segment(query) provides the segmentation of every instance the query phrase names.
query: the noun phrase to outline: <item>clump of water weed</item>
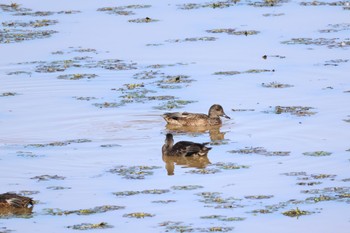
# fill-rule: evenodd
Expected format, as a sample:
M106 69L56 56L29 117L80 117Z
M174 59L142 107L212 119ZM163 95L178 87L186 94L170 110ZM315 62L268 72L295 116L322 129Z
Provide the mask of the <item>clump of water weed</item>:
M45 155L39 155L29 151L17 151L16 154L17 156L27 158L33 158L42 157Z
M275 106L274 108L274 112L275 114L279 114L288 113L297 116L310 116L316 114L316 112L310 110L315 109L311 107L299 106Z
M203 186L199 185L185 185L181 186L172 186L171 189L178 190L192 190L204 188Z
M270 7L281 6L283 2L284 3L288 2L288 0L265 0L261 1L257 1L249 2L248 5L256 7Z
M227 29L216 29L206 30L206 32L211 33L225 33L229 35L242 35L246 36L255 35L259 34L261 32L254 30L244 30L238 31L234 29L229 28Z
M250 167L247 165L238 165L235 163L228 162L228 163L221 162L217 162L217 163L211 165L215 166L220 169L229 170L233 170L245 168L246 169Z
M78 73L76 74L71 74L61 75L57 77L58 79L69 80L73 80L88 79L92 79L98 76L99 75L93 74L82 74Z
M38 20L26 22L24 21L8 21L2 22L2 25L5 27L32 27L34 28L45 27L57 24L59 22L56 20L42 19L44 20Z
M181 100L171 100L155 107L153 108L160 110L169 110L174 109L183 108L184 106L185 105L196 102L197 101Z
M152 79L157 78L165 74L157 70L151 70L149 71L144 71L137 73L136 72L133 76L133 78L138 79Z
M135 13L129 9L140 9L149 8L152 6L150 5L127 5L127 6L109 7L98 8L97 11L105 12L109 14L119 15L123 15L125 16L130 15L134 15Z
M262 83L262 86L268 88L286 88L293 87L293 85L288 84L284 84L277 82L272 82L268 83Z
M166 42L173 43L177 43L190 42L207 41L215 41L218 39L214 37L190 37L192 38L178 39L174 39L166 40Z
M305 6L344 6L344 7L348 6L348 3L345 1L336 1L332 2L318 1L314 1L310 2L300 2L300 5Z
M99 229L103 229L112 228L114 227L105 222L101 222L99 223L94 223L96 224L90 223L83 223L70 226L66 227L76 230L84 230Z
M91 142L91 140L87 139L74 139L72 140L60 141L48 143L46 144L29 144L24 147L40 147L57 146L65 146L69 145L73 143L84 143Z
M307 45L326 46L331 49L334 48L340 48L349 47L350 45L350 39L346 39L342 40L338 38L292 38L292 39L285 41L280 42L283 44L292 45L300 44L303 45Z
M51 186L47 187L47 189L52 190L64 190L71 189L71 187L56 186Z
M295 209L292 209L288 211L283 212L282 214L286 216L293 217L298 217L304 215L308 215L312 213L307 211L301 210L298 208Z
M190 170L185 173L194 174L199 174L204 175L211 174L215 174L222 171L219 170L221 169L216 169L204 168L200 168L198 169Z
M139 218L137 219L142 218L149 217L153 217L156 215L152 214L143 212L136 212L134 213L124 214L123 217L134 218Z
M153 175L153 170L162 168L158 166L130 166L130 167L122 165L119 165L114 168L109 170L109 172L121 176L126 179L145 179L146 175L147 176Z
M125 208L124 206L106 205L102 205L104 206L99 206L92 208L88 209L70 210L52 209L53 208L45 209L46 214L51 215L68 215L72 214L83 215L89 215L98 213L102 213L112 211L123 209Z
M15 96L19 94L15 92L14 92L5 92L1 94L0 93L0 97L4 97Z
M324 151L314 151L312 152L305 152L302 154L308 156L319 157L329 156L333 153L330 152Z
M39 175L41 176L36 176L29 179L36 179L38 181L42 181L57 180L64 180L66 177L55 175Z
M263 69L249 69L251 70L241 71L222 71L214 72L213 75L218 75L231 76L241 74L257 73L274 72L275 72L275 70Z
M157 201L152 201L152 203L154 203L167 204L177 202L176 200L155 200Z
M199 218L204 219L216 219L220 221L234 222L237 221L243 221L247 218L241 217L229 217L221 215L210 215L208 216L202 216Z
M184 10L192 10L194 9L205 8L220 9L230 7L235 5L239 0L229 1L231 0L227 0L225 1L218 1L203 3L188 3L180 5L178 5L178 8Z
M51 37L53 34L57 33L57 31L51 30L40 30L35 31L31 30L15 29L8 29L4 30L0 30L0 44L14 43L21 42L29 40L40 39Z
M257 200L264 199L270 199L274 197L273 195L248 195L250 196L246 196L243 198L249 199L253 199Z
M128 20L128 22L135 23L151 23L160 21L158 19L154 19L149 17L144 17L146 18L142 18L132 19Z
M246 148L236 150L232 150L228 151L229 153L240 154L257 154L267 156L289 156L290 154L290 152L288 151L267 151L265 148L261 147L244 147Z

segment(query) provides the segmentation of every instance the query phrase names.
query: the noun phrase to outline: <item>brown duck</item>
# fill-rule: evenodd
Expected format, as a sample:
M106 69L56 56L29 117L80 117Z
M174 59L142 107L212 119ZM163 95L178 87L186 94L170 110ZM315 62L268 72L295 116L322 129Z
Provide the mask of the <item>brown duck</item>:
M16 193L3 193L5 194L0 194L0 208L28 208L33 207L34 203L33 199L31 198L15 194Z
M205 146L209 143L196 143L188 141L180 141L175 144L174 143L173 135L169 133L166 136L165 143L162 147L162 152L163 156L205 156L209 153L208 152L213 148Z
M200 113L177 112L163 114L163 117L168 124L171 125L177 126L194 127L198 126L199 127L218 126L221 126L222 124L220 117L224 117L230 119L230 117L226 115L221 105L215 104L210 107L208 115Z

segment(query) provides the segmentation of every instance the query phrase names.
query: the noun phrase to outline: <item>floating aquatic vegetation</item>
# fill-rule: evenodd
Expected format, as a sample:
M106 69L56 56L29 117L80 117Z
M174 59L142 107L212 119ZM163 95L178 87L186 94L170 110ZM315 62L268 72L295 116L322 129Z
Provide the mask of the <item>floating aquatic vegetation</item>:
M177 43L190 42L207 41L215 41L218 39L215 37L193 37L189 38L181 39L176 39L166 40L166 42L173 43Z
M143 212L136 212L134 213L124 214L123 217L134 218L142 218L149 217L153 217L156 215L152 214Z
M255 214L269 214L274 212L268 209L255 209L257 210L253 210L252 213Z
M214 72L213 75L220 75L231 76L240 74L249 73L258 73L271 72L275 72L275 70L263 69L250 69L250 70L239 72L241 71L224 71Z
M152 201L152 203L169 204L170 203L178 202L175 200L158 200L156 201Z
M17 194L24 195L33 195L38 194L41 192L39 191L26 190L22 190L16 193L19 193Z
M255 109L231 109L232 111L237 112L244 112L251 111L255 111Z
M321 182L317 182L314 181L310 182L300 182L296 183L297 185L304 186L310 186L319 185L323 183Z
M159 72L161 71L155 70L157 71L151 70L149 71L144 71L137 73L133 75L133 78L138 79L152 79L160 77L162 75L164 75L164 73Z
M304 215L308 215L312 213L308 211L299 210L301 209L295 208L297 209L292 209L288 211L283 212L282 214L286 216L293 217L298 217Z
M169 76L165 76L163 80L159 81L159 83L175 84L182 83L190 83L194 81L193 79L189 79L189 76L187 75L167 75Z
M322 201L326 201L335 200L335 198L330 196L320 195L321 196L307 198L306 201L306 202L317 203Z
M5 92L1 94L0 93L0 97L5 97L19 95L15 92Z
M42 157L45 155L39 155L29 151L17 151L16 154L17 156L27 158L33 158Z
M70 210L53 209L52 208L46 209L43 210L49 215L68 215L72 214L83 215L89 215L98 213L102 213L112 211L123 209L125 208L124 206L106 205L102 205L104 206L99 206L89 209Z
M47 38L51 36L52 34L57 33L57 31L51 30L33 30L13 29L3 29L5 30L0 30L0 44L11 43L15 43L24 41L29 40Z
M148 23L156 22L160 21L157 19L153 19L149 17L144 17L146 18L140 18L128 20L128 22L135 23Z
M123 178L130 179L145 179L146 175L147 176L153 175L153 170L162 168L158 166L132 166L128 167L128 166L119 165L114 168L109 170L110 173L116 174L123 177Z
M71 189L71 187L56 186L51 186L47 187L47 189L54 190L64 190Z
M57 77L58 79L71 80L90 79L92 79L99 76L95 74L83 74L77 73L79 74L72 74L60 75Z
M240 0L233 0L235 1L228 0L226 1L220 1L204 3L200 4L201 3L189 3L181 5L178 5L178 8L184 10L188 10L204 8L209 8L218 9L230 7L235 5Z
M334 197L339 197L339 195L347 194L350 193L350 187L346 186L342 187L327 187L322 189L318 189L302 190L301 193L308 194L315 194L326 195L330 195Z
M216 29L206 30L206 32L211 33L225 33L229 35L244 35L246 36L251 35L255 35L260 33L259 31L253 30L245 30L237 31L236 29L228 28L226 29Z
M171 100L169 101L168 101L156 107L154 107L155 109L164 110L169 110L173 109L185 107L183 106L185 105L196 102L197 101L180 100Z
M59 22L56 20L51 20L46 19L42 20L38 20L26 22L24 21L8 21L2 22L2 25L5 27L32 27L36 28L41 27L45 27L57 24Z
M117 144L102 144L104 145L100 145L100 147L107 148L117 147L121 147L121 145Z
M323 151L315 151L313 152L304 152L303 155L310 156L318 157L329 156L333 153L329 152Z
M214 174L222 171L219 170L221 169L214 169L206 168L202 168L200 169L196 169L187 171L186 173L195 174L204 174L202 175L209 174Z
M284 3L288 2L288 0L265 0L258 2L260 1L249 2L248 5L256 7L270 7L281 6L283 2Z
M9 4L0 4L0 8L5 12L22 12L31 11L31 9L27 8L23 8L19 6L21 5L16 3L13 3Z
M29 144L24 147L39 147L56 146L65 146L69 145L73 143L83 143L92 142L91 140L87 139L74 139L72 140L60 141L48 143L46 144Z
M333 59L335 60L331 60L325 61L324 65L327 66L339 66L339 64L344 63L350 62L349 61L349 59Z
M199 185L186 185L182 186L172 186L171 189L178 190L192 190L204 188L203 186Z
M169 64L155 64L147 66L146 68L155 69L159 69L163 68L168 67L180 66L189 65L188 63L184 63L178 62L179 63Z
M289 156L290 154L290 152L288 151L267 151L265 148L261 147L244 147L246 148L236 150L232 150L228 151L229 153L244 154L256 154L268 156Z
M81 97L75 96L71 98L76 98L74 99L79 100L88 101L98 99L95 97Z
M31 16L38 17L51 16L57 14L76 14L81 13L81 11L75 10L57 11L59 12L47 11L37 11L33 12L32 10L28 10L26 11L16 11L18 12L13 15L18 16Z
M348 2L346 1L339 1L329 2L317 1L314 1L310 2L300 2L300 5L305 6L344 6L344 7L348 6Z
M96 224L88 223L84 223L78 224L71 226L66 227L69 228L76 230L84 230L99 229L103 229L112 228L114 227L105 222L101 222L99 223L94 223Z
M41 176L36 176L29 179L37 179L37 181L42 181L57 180L64 180L66 177L55 175L39 175Z
M202 216L199 218L204 219L216 219L220 221L234 222L239 221L243 221L247 218L241 217L230 217L219 215L210 215L208 216Z
M316 114L316 112L309 110L315 109L311 107L297 106L275 106L274 111L275 114L289 113L293 115L300 116L310 116Z
M142 193L139 191L124 191L120 192L114 192L113 194L117 196L131 196L136 195Z
M330 33L342 31L346 30L350 30L350 24L348 23L341 23L339 24L329 24L327 27L329 28L325 29L319 30L320 33Z
M32 73L27 71L16 71L12 72L8 72L7 75L22 75L23 74L31 76Z
M263 199L270 199L274 197L273 195L248 195L250 196L246 196L243 198L250 199L258 200Z
M288 84L284 84L277 82L272 82L268 83L262 83L262 86L268 88L286 88L293 87L293 85Z
M122 102L105 102L101 103L94 103L93 105L99 108L115 108L123 106L126 103Z
M286 14L282 13L267 13L262 15L265 17L272 17L283 16Z
M235 163L227 162L229 163L218 162L214 164L212 164L212 165L217 167L221 169L228 170L233 170L245 168L249 168L249 166L245 165L238 165Z
M317 39L311 38L293 38L290 40L280 42L283 44L292 45L298 44L305 45L309 45L326 46L329 48L338 48L349 47L350 45L350 40L349 38L342 40L338 38L315 38Z
M162 194L170 192L170 190L166 189L149 189L151 190L146 190L140 192L143 194Z
M165 227L165 232L175 231L176 232L193 232L195 229L191 225L187 225L183 224L183 222L166 221L166 222L159 223L159 226L164 227Z
M132 11L129 10L131 9L140 9L149 8L152 6L150 5L127 5L127 6L109 7L98 8L97 11L100 11L105 12L109 14L122 15L133 15L136 14Z

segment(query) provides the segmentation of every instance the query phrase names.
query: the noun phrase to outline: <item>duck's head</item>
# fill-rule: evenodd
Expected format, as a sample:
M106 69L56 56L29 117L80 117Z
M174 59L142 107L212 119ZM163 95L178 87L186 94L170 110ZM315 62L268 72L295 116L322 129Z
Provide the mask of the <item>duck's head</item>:
M224 111L222 106L218 104L215 104L211 106L209 110L209 117L214 117L212 118L219 117L224 117L228 119L230 119L230 117L226 115Z

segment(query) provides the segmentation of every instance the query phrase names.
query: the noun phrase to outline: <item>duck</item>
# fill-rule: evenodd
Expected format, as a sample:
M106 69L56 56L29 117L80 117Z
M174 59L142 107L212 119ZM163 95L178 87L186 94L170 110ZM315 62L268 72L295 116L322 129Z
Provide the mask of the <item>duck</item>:
M33 207L34 203L33 199L28 197L22 196L14 193L8 192L6 193L0 194L0 208L28 208Z
M228 119L230 119L230 117L226 115L224 111L222 106L218 104L215 104L210 107L208 114L197 113L181 112L164 113L163 116L168 125L178 126L185 127L200 127L217 126L221 126L222 124L220 117L224 117Z
M163 156L185 156L183 157L192 156L207 156L208 152L213 148L205 146L210 143L198 143L187 141L180 141L175 144L174 143L173 135L171 133L167 133L164 145L162 147L162 152Z

